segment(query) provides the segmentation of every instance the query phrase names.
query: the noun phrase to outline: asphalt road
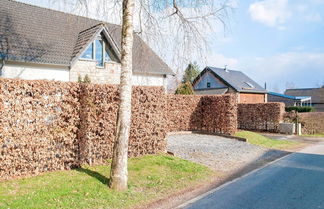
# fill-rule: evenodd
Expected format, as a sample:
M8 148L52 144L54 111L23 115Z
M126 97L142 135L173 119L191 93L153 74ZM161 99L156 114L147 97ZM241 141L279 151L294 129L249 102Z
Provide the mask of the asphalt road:
M324 208L324 142L306 148L299 152L287 156L267 166L240 178L208 193L186 203L178 208L195 209L307 209Z

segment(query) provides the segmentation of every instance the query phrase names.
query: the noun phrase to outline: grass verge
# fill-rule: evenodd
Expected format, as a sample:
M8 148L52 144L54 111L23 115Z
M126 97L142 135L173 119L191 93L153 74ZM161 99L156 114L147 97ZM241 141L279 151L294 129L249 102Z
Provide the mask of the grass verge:
M260 134L254 132L246 131L240 131L236 133L235 136L239 137L246 138L248 143L272 149L289 150L295 149L300 147L303 145L302 143L284 140L279 140L271 139Z
M214 175L213 171L204 166L174 157L163 155L153 155L137 158L129 159L129 183L128 190L124 192L117 192L110 190L107 186L109 179L110 166L103 166L85 167L75 170L51 172L39 176L22 179L0 182L0 208L85 208L128 208L145 204L190 186L204 182Z
M309 137L313 137L320 138L324 138L324 133L320 134L313 134L310 135L308 134L302 136Z

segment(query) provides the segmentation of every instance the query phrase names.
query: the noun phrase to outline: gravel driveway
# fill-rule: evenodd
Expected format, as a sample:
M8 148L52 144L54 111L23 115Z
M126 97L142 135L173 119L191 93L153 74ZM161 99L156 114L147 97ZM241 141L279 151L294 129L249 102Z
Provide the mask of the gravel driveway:
M218 136L191 134L183 134L179 135L170 135L167 139L167 150L175 154L175 156L195 162L205 165L214 170L226 173L232 172L253 166L257 167L273 160L288 153L276 150L271 150L233 139L226 138Z

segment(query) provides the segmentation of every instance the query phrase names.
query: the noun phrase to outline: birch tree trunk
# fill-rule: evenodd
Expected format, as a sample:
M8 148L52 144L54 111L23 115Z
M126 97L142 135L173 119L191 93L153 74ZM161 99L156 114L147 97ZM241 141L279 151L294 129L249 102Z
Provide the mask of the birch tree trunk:
M114 147L113 154L110 177L110 187L115 190L121 191L127 189L128 173L127 167L128 161L128 144L130 131L131 119L131 108L132 86L132 59L133 37L133 20L134 0L123 0L122 6L123 14L122 27L121 60L121 66L120 95L120 101L119 105L117 125L116 136Z

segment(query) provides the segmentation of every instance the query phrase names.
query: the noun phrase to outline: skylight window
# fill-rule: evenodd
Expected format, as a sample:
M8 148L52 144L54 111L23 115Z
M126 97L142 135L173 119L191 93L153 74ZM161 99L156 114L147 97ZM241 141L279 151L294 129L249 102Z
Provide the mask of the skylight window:
M245 82L250 88L254 88L254 87L251 83L247 82Z

